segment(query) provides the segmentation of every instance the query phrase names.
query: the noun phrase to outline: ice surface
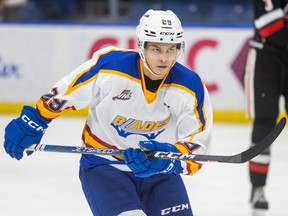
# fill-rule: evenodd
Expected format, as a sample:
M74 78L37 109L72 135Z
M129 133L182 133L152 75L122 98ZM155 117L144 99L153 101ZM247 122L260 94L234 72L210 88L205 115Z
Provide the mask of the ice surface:
M36 152L31 156L18 161L9 157L2 148L4 129L7 124L14 116L0 116L0 216L40 216L92 216L89 207L82 192L78 173L79 155L63 153L50 153ZM195 216L250 216L250 207L248 203L250 192L250 186L248 176L247 164L226 164L206 163L200 171L191 177L184 177ZM272 158L266 193L270 206L267 216L288 216L288 210L288 173L287 169L288 163L288 127L283 132L272 146ZM225 124L215 123L211 139L209 153L230 155L246 149L249 145L251 129L251 124ZM85 119L81 118L61 117L53 121L43 138L41 143L69 145L79 145L82 129Z

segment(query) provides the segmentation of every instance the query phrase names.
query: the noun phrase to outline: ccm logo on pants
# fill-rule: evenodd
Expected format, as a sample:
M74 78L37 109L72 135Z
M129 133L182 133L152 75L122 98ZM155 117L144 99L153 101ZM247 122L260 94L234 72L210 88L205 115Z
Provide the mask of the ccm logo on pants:
M189 209L189 204L187 203L188 204L183 204L168 208L161 210L161 215L166 215L172 213L181 211L187 209Z

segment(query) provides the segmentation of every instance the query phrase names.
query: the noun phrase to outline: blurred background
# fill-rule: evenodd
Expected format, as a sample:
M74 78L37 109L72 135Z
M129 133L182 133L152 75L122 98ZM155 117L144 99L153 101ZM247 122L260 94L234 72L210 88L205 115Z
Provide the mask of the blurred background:
M213 106L215 111L214 116L215 121L237 121L246 122L243 74L248 50L248 42L253 33L253 14L252 1L248 0L116 0L0 0L0 113L19 113L24 103L33 105L39 96L47 92L56 81L90 58L95 51L106 46L115 46L123 48L136 48L136 41L135 28L143 14L149 9L172 10L180 19L184 28L185 45L185 53L179 61L201 75L210 93ZM79 111L80 115L86 115L85 111Z
M206 24L211 25L215 24L220 25L226 24L235 25L250 25L253 16L252 5L252 1L248 0L220 0L216 1L212 0L1 0L0 15L2 22L17 21L58 21L93 22L136 23L144 12L151 8L164 10L169 9L174 11L183 23L190 24Z

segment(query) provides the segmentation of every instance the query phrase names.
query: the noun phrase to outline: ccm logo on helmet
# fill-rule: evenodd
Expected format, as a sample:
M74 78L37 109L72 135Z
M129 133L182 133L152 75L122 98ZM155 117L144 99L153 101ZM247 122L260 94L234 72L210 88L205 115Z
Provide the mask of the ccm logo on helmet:
M41 126L40 126L29 118L28 116L24 115L22 116L22 120L28 124L29 126L37 131L44 133L45 131L45 129Z
M186 209L189 209L189 204L187 203L185 204L183 204L179 205L164 209L161 210L161 215L166 215L172 213L178 212Z
M160 35L174 35L176 33L172 32L160 32Z

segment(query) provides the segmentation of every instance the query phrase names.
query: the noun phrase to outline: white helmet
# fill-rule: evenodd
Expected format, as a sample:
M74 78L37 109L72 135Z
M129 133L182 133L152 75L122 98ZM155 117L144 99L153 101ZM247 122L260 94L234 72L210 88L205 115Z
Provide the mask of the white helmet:
M180 20L178 18L173 12L169 10L165 11L155 10L149 9L141 18L139 24L136 29L136 34L138 38L138 49L143 49L145 42L171 43L181 44L181 48L184 46L183 31Z

